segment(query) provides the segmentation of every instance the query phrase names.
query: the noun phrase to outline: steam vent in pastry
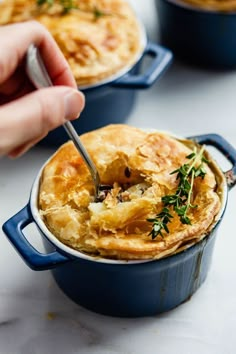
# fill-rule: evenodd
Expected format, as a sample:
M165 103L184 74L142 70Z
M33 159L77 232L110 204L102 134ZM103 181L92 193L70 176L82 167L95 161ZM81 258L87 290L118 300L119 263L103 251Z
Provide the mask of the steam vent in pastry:
M67 60L79 87L86 86L100 82L118 73L126 68L132 67L143 51L143 43L141 29L135 14L127 1L121 0L72 0L66 4L71 4L71 8L65 8L66 2L53 0L51 5L46 1L41 1L42 5L37 5L37 0L3 0L0 4L0 25L31 20L36 20L45 26L53 36Z
M188 140L180 140L165 133L159 132L149 132L126 125L111 125L85 134L80 137L100 173L101 183L112 187L99 202L94 199L94 188L91 176L83 160L71 141L63 144L46 164L42 172L39 189L39 210L46 225L53 235L63 243L72 248L95 257L101 257L127 260L161 258L176 253L197 242L208 234L217 219L221 206L223 176L221 172L205 151L200 159L199 151L203 148ZM165 200L175 202L176 196L180 195L181 179L187 192L181 199L183 204L176 208ZM185 173L194 172L186 181L181 175L183 171Z

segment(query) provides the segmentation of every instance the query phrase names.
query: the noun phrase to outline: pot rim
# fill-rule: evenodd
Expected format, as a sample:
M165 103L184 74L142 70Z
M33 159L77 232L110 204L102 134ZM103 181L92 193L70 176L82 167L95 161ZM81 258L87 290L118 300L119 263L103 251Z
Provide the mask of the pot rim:
M31 190L29 203L31 211L32 216L36 225L46 239L60 251L64 254L71 256L74 258L79 258L90 261L95 262L110 264L115 264L119 265L124 264L130 265L135 264L140 264L147 263L155 261L160 261L164 259L169 259L180 254L196 247L203 241L211 235L216 227L221 221L226 208L227 201L228 197L228 188L226 178L222 170L213 158L213 162L222 173L223 178L222 195L221 204L221 208L214 222L211 226L210 232L194 244L190 244L189 247L181 251L166 257L158 259L152 258L153 259L137 260L118 260L92 256L79 251L72 248L68 246L63 243L48 229L41 216L38 207L38 195L41 176L44 168L49 161L50 161L54 154L53 153L46 161L42 166L37 175L33 183ZM171 134L173 137L178 138L175 134Z
M206 14L218 16L229 16L231 17L236 15L236 10L227 12L211 9L206 9L195 6L190 4L184 3L184 1L178 0L161 0L161 1L169 3L177 7L182 8L186 10L201 14Z
M143 54L148 42L147 35L144 25L141 20L138 17L137 19L140 35L140 48L138 52L136 53L132 63L122 68L117 72L108 77L101 80L90 85L78 85L78 89L84 91L92 89L109 84L120 78L129 72L139 61L142 58Z

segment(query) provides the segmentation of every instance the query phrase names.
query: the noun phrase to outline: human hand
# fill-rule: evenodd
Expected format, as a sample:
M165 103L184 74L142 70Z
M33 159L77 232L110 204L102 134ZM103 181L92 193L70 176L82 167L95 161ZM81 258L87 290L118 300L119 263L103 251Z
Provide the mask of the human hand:
M26 22L4 26L0 26L0 46L1 50L0 59L0 156L7 155L11 157L16 157L22 154L39 141L51 130L61 125L67 120L71 120L78 117L84 106L84 97L82 93L78 91L76 84L66 60L49 32L41 25L35 21ZM36 90L30 81L25 71L24 59L28 48L33 42L39 49L47 69L54 85L53 87Z

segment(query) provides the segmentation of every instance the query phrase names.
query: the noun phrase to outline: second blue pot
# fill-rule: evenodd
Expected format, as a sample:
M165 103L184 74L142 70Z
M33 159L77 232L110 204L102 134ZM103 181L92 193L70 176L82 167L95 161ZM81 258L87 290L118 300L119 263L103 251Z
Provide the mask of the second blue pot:
M161 43L171 49L176 57L189 63L203 66L207 68L222 70L236 69L236 13L227 13L202 9L188 5L183 2L174 0L156 0L157 12L159 22L160 38Z

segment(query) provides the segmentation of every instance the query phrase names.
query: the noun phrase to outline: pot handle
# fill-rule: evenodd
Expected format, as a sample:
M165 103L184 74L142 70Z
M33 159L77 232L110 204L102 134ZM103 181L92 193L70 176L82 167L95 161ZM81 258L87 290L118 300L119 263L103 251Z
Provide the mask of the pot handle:
M233 164L232 168L224 173L225 175L227 184L230 190L236 183L236 149L227 141L221 136L217 134L204 134L206 135L194 136L188 138L192 140L193 140L200 144L210 145L214 147L220 151L225 157L228 160Z
M145 89L150 87L155 81L161 77L161 76L171 63L173 56L171 51L159 45L149 41L145 49L142 57L139 63L143 60L145 56L149 56L153 58L153 60L151 64L143 74L135 75L128 73L115 81L111 85L112 87L132 89Z
M28 241L23 233L23 229L34 221L28 204L25 207L7 221L4 224L2 228L7 237L12 244L28 266L34 270L47 270L72 260L72 258L67 257L63 255L57 251L47 254L43 254L36 250Z

